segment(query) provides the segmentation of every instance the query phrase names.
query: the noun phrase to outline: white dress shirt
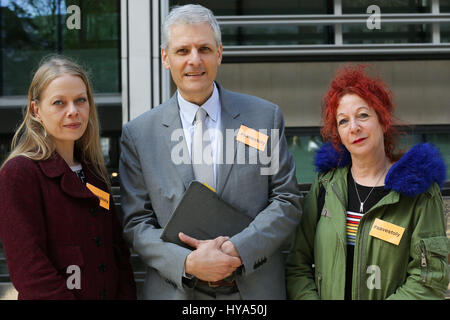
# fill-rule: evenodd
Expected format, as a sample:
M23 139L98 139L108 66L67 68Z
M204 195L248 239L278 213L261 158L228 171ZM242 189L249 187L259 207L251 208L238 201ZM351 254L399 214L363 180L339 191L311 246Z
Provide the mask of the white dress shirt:
M209 99L201 106L192 103L185 100L178 91L177 96L181 121L190 157L191 157L192 141L194 130L194 125L193 125L196 113L199 107L201 107L206 111L208 115L205 121L205 128L210 134L214 174L214 181L217 186L217 157L219 153L220 144L222 140L217 136L221 134L221 108L218 90L214 82L213 93Z

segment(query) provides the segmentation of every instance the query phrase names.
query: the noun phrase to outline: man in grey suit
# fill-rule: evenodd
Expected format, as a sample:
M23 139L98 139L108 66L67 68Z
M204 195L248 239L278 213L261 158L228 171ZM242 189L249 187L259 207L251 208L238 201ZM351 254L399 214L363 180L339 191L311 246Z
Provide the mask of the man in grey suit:
M143 299L285 299L284 259L281 251L301 218L300 196L295 175L295 162L288 150L284 132L284 120L279 107L263 99L226 90L214 81L222 58L221 32L217 22L210 10L198 5L186 5L172 9L163 26L162 62L165 68L170 69L177 91L169 100L124 125L121 141L120 171L124 236L148 267L143 290ZM227 202L253 219L250 225L236 235L205 240L199 240L180 233L179 238L193 250L160 240L160 234L192 180L206 182ZM205 128L207 147L199 167L196 161L191 161L194 152L198 154L195 137L197 128Z

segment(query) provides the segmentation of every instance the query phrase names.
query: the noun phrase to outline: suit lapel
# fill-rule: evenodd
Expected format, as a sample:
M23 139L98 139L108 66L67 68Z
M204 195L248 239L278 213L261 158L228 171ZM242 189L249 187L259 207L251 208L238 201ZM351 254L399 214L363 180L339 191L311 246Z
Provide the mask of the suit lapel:
M224 89L218 84L216 82L219 92L221 107L221 131L223 139L221 149L222 154L218 158L223 160L217 167L217 194L222 195L232 167L235 161L237 144L236 146L235 135L231 136L230 134L232 129L234 134L238 128L239 129L241 122L239 118L239 109L230 92ZM229 137L227 135L227 128L230 132L228 133Z
M187 156L189 159L189 154L179 114L179 109L177 99L177 93L175 93L168 102L168 104L164 113L162 122L163 128L163 136L166 141L169 151L171 158L172 156L172 150L179 149L181 142L183 153L187 152L187 155L182 154L185 158ZM178 174L182 180L186 189L194 178L192 166L188 160L187 164L184 160L179 164L174 163L173 159L169 159L174 165ZM176 140L172 141L171 137L175 130L180 130L182 134L182 140Z

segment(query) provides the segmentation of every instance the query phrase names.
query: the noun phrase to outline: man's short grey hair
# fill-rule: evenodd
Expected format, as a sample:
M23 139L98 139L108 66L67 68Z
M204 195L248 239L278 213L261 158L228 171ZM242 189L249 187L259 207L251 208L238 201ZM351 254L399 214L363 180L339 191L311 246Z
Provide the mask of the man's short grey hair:
M188 4L189 5L177 6L173 7L166 18L163 24L162 29L162 39L161 48L167 51L170 41L170 32L173 25L178 23L191 24L199 23L208 22L212 28L217 46L221 45L221 34L220 27L212 11L200 5Z

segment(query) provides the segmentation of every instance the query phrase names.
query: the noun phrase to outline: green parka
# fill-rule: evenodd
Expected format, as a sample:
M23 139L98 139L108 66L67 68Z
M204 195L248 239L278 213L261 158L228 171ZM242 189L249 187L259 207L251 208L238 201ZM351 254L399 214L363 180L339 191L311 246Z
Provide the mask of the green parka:
M385 187L392 190L365 214L360 221L356 236L352 284L352 299L444 299L448 284L448 270L447 259L449 242L447 238L443 202L438 184L445 180L445 166L438 151L428 143L415 146L390 168L385 181ZM303 217L297 229L295 239L288 258L286 270L288 299L344 299L345 287L347 244L346 239L347 176L351 160L348 153L343 158L329 145L324 145L316 157L316 163L321 171L303 202ZM405 228L399 246L368 235L376 218ZM318 197L320 185L325 188L325 201L320 216L318 212Z

